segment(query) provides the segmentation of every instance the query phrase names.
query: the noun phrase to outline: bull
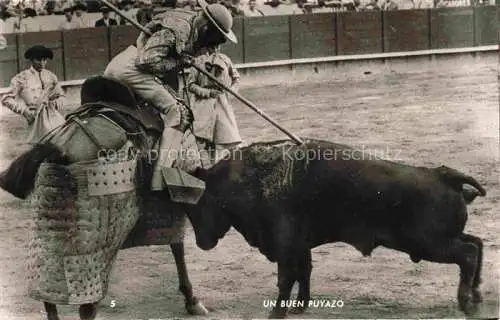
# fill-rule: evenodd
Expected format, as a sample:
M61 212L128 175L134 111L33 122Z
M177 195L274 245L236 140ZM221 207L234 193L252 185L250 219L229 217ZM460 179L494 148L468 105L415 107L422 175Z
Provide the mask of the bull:
M272 262L277 262L279 292L276 305L269 314L270 318L284 318L289 310L279 302L289 300L294 282L299 284L297 299L301 307L295 308L293 312L303 312L310 301L311 249L327 243L342 242L352 246L368 257L375 248L381 246L407 253L413 262L424 260L440 263L457 264L461 270L458 291L458 306L466 314L472 313L482 299L479 289L482 265L483 243L479 237L464 233L467 217L466 205L479 195L486 196L484 188L473 178L453 169L443 166L432 168L412 166L380 159L350 147L325 141L308 140L305 144L298 146L289 141L278 141L266 143L256 143L236 151L211 169L198 171L198 176L206 181L207 189L197 205L186 205L186 211L194 230L197 246L204 250L211 250L232 226L241 233L250 246L255 247ZM467 184L474 188L463 188Z

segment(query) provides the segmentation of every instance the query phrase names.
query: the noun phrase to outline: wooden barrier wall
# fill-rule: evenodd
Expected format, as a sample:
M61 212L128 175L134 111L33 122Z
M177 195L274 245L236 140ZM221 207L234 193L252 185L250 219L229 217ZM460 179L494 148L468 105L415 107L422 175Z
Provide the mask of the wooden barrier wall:
M358 54L371 54L375 53L468 47L498 44L500 6L487 6L417 10L406 10L387 12L353 12L238 18L234 21L234 31L238 38L238 44L224 44L223 51L231 57L234 63L246 63ZM0 53L0 87L8 86L11 77L28 65L23 56L26 49L30 46L37 43L45 44L54 50L55 58L48 66L62 80L77 80L102 73L109 60L128 46L134 44L139 32L131 26L109 28L95 28L5 35L9 46Z
M9 86L10 80L19 70L18 61L19 61L18 54L18 49L17 38L15 34L7 34L3 36L5 36L7 43L7 48L0 51L0 74L3 87Z
M260 62L286 59L290 59L290 33L289 16L278 16L264 16L244 19L244 32L242 45L244 50L244 62Z
M336 22L337 17L328 13L319 13L311 15L298 15L290 16L290 47L291 49L290 58L295 59L334 56L337 54L336 49L337 45Z
M430 34L429 15L430 11L426 10L409 10L407 11L388 11L383 13L383 19L384 23L383 28L384 51L388 52L409 51L426 50L430 49Z

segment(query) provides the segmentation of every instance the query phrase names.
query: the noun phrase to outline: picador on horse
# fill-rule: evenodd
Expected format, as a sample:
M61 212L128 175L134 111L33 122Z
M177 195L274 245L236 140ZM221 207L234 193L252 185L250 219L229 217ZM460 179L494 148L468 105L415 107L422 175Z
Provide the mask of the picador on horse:
M176 179L169 176L168 168L176 167L186 172L191 172L201 165L195 139L192 132L193 113L177 95L178 89L177 75L191 62L188 57L199 55L209 48L217 47L228 40L236 44L237 40L232 30L232 16L224 6L217 4L208 5L202 0L199 3L203 10L198 12L176 9L166 9L157 13L146 27L151 32L151 36L141 33L135 45L130 46L113 58L104 71L104 77L118 80L131 88L139 99L148 103L154 108L139 109L139 116L145 119L144 127L153 127L162 131L161 138L151 146L155 151L156 162L151 184L152 190L162 190L166 188L165 179Z

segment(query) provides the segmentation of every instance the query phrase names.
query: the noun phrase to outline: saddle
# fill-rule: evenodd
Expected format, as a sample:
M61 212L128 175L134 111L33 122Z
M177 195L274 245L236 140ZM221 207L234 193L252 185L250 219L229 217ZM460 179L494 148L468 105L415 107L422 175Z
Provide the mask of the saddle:
M88 79L83 83L81 91L81 106L73 112L67 115L67 118L97 109L106 108L131 117L142 125L146 132L159 135L163 132L164 126L159 111L146 101L139 99L127 85L118 80L107 77L100 76L96 76Z
M125 131L135 146L143 146L138 149L146 149L154 154L158 150L153 150L157 140L163 135L164 123L158 110L151 104L135 95L132 89L118 80L109 77L97 76L88 79L83 83L81 91L81 106L73 112L67 115L65 119L76 118L89 113L107 116ZM186 202L196 202L199 198L204 187L204 183L187 173L183 167L177 166L173 168L162 167L162 177L173 201ZM194 136L189 140L184 132L182 139L184 148L193 148L196 144ZM153 174L152 169L156 160L149 159L151 164L142 170L147 176L146 181L150 180ZM140 123L144 130L144 134L135 136L134 125L129 119ZM93 141L99 141L83 124L82 128Z

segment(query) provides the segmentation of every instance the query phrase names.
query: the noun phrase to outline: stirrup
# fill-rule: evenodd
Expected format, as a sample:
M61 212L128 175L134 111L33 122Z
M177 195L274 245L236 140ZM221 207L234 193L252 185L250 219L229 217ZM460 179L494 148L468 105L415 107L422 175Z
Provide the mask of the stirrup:
M163 167L161 170L163 179L170 195L172 201L181 203L196 204L203 194L205 189L206 189L205 182L189 174L182 170L177 168Z

